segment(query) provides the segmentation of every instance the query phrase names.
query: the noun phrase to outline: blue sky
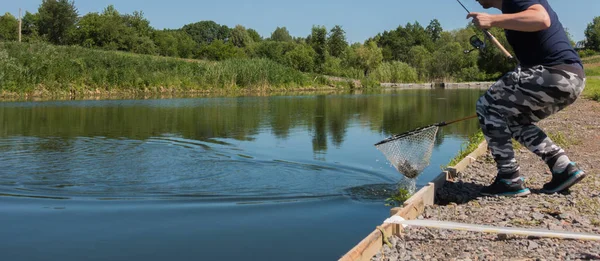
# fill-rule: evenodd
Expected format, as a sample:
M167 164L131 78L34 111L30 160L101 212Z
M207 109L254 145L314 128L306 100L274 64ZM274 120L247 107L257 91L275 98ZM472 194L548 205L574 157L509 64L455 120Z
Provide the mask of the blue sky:
M305 0L299 1L253 0L213 0L209 1L173 0L164 1L152 0L78 0L75 4L81 15L90 12L99 12L112 3L120 13L130 13L141 10L154 28L158 29L169 28L179 28L186 24L204 20L210 20L232 27L238 24L255 29L266 38L278 26L286 26L293 36L308 36L313 25L324 25L329 29L335 25L341 25L346 32L349 42L361 42L381 32L394 29L409 22L417 21L425 26L436 17L446 31L463 27L467 24L466 13L455 0L388 0L371 2L354 0ZM600 16L600 0L548 0L576 41L583 40L585 27L596 16ZM16 16L19 8L35 13L42 0L25 0L13 1L3 0L0 6L0 13L10 12ZM472 11L484 11L475 0L461 0Z

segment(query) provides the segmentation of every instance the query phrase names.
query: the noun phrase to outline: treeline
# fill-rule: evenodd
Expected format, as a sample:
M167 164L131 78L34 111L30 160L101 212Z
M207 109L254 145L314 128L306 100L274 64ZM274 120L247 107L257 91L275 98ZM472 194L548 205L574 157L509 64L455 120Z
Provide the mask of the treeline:
M362 43L348 44L345 31L339 25L329 29L322 26L313 26L307 37L292 37L286 27L277 27L266 39L253 29L238 25L232 28L212 21L203 21L185 25L181 28L172 30L157 30L152 27L141 11L130 14L119 13L111 4L99 13L90 13L80 16L73 1L63 0L43 0L37 13L26 12L23 18L23 42L48 42L58 45L74 45L91 48L184 58L220 61L232 59L265 58L301 71L358 79L365 79L381 82L454 81L488 80L497 78L501 73L514 67L493 45L483 51L464 54L464 50L471 49L468 38L477 33L483 40L483 34L471 26L452 31L444 31L439 21L433 20L425 27L417 22L378 34ZM8 13L0 17L0 40L14 41L17 37L18 20ZM586 29L586 56L600 49L600 16ZM496 29L492 32L504 45L509 46L502 31Z

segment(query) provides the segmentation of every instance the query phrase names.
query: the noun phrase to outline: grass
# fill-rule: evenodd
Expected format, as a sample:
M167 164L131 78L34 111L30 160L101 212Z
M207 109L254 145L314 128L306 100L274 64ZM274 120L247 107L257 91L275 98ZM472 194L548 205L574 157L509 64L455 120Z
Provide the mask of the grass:
M448 165L449 166L454 166L458 164L463 159L478 148L479 144L485 140L485 139L482 132L480 131L479 131L469 137L468 141L467 141L463 144L461 149L456 157L452 159Z
M0 42L0 93L29 93L41 90L53 93L116 92L180 91L226 89L279 89L312 86L322 84L322 77L305 74L267 59L234 59L221 62L195 61L188 61L180 59L120 52L96 50L72 46L58 46L42 43L33 44L12 42Z
M600 66L593 66L587 65L587 59L586 62L586 69L585 69L587 80L585 89L583 93L584 97L597 101L600 101ZM600 60L600 55L596 57ZM591 60L594 61L596 60Z
M389 198L387 199L386 200L386 206L391 206L393 207L398 206L402 204L411 197L410 193L407 189L401 188Z
M558 131L559 132L549 132L548 135L549 137L554 143L563 148L568 148L571 144L571 143L565 136L562 132Z
M585 68L586 77L596 77L600 76L600 65L585 65L584 64Z
M541 224L541 221L537 220L528 220L520 218L514 218L516 219L511 219L510 223L513 225L518 226L537 226Z
M600 55L596 55L594 56L593 56L582 58L582 61L586 64L600 63Z

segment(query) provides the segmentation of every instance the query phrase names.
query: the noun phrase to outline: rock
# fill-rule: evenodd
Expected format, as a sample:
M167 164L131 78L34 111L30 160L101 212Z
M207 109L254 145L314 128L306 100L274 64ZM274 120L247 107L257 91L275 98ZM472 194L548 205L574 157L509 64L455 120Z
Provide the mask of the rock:
M529 243L527 249L531 251L532 250L534 250L538 248L539 247L539 243L538 245L535 241L530 240L532 241L528 241Z
M545 215L544 215L540 213L533 213L532 216L534 220L540 220L544 219Z

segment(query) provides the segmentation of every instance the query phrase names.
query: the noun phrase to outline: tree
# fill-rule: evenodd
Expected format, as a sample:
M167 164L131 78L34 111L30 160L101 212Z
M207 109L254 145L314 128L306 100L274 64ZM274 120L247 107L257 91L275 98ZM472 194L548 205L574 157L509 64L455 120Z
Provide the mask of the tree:
M41 41L41 39L39 35L39 31L37 26L39 23L39 14L33 14L27 11L23 17L22 20L22 31L23 41L29 42L40 41Z
M242 48L249 46L253 41L246 29L246 28L240 25L237 25L231 32L230 37L230 41L234 46Z
M337 25L335 27L331 29L328 39L327 44L329 52L329 54L335 57L341 57L344 51L348 48L348 44L346 40L345 32L342 28L341 26Z
M409 58L409 64L417 70L418 79L423 80L427 79L428 75L427 67L429 63L432 56L430 52L424 47L420 45L414 46L410 49Z
M178 56L182 58L190 58L193 56L194 52L196 49L197 43L186 33L182 31L178 30L173 32L174 36L177 41L177 46Z
M128 44L128 51L129 51L140 54L152 54L150 55L156 54L157 50L157 48L155 44L149 36L142 36L134 35L129 38L127 42Z
M311 47L305 44L298 44L294 49L286 53L285 57L287 64L291 67L304 72L313 72L314 64L316 53Z
M144 37L147 36L151 36L151 35L154 30L150 25L149 21L143 17L143 12L141 11L134 11L132 15L127 14L122 16L122 19L126 26L134 29L138 36Z
M600 51L600 16L594 18L592 23L589 23L585 31L586 40L586 44L585 45L586 49L590 49L596 51Z
M216 40L220 40L224 42L228 40L230 35L230 29L224 25L220 25L213 21L202 21L196 23L185 25L182 29L191 36L194 41L200 45L206 45L211 43Z
M375 41L368 41L365 45L355 44L350 50L354 53L349 54L351 60L352 58L351 64L355 67L359 68L364 71L364 76L368 76L370 72L374 70L382 63L383 59L382 48L378 47Z
M157 47L157 51L159 55L166 56L178 56L177 40L173 32L166 30L162 31L155 31L153 34L153 40Z
M376 38L378 38L377 42L379 46L383 48L384 60L387 61L400 61L408 63L408 57L411 46L422 45L430 51L434 51L435 47L434 42L424 28L418 23L413 24L409 23L405 27L399 26L396 30L390 31L386 31L381 35Z
M426 31L430 38L433 42L437 42L440 38L443 31L443 29L441 26L440 22L436 19L432 20L428 26L427 25Z
M186 33L182 31L178 30L164 30L153 32L152 39L156 45L157 49L158 55L186 58L191 58L195 49L196 44L190 36Z
M127 37L131 38L136 32L132 29L127 27L118 11L111 4L103 10L102 14L96 13L89 13L82 17L77 24L77 28L73 34L74 42L88 48L95 47L111 50L118 50L129 51L129 46Z
M112 4L105 8L101 14L97 13L89 13L79 19L77 26L71 33L72 42L88 48L97 47L109 50L116 50L129 51L142 54L153 54L160 53L164 55L165 50L157 47L153 40L154 36L153 34L154 30L150 25L149 21L143 17L143 13L135 11L132 15L128 14L123 15L118 12ZM178 46L174 45L175 51Z
M38 10L39 15L38 26L39 34L47 39L52 43L57 44L67 44L69 31L74 29L76 21L77 21L78 13L73 1L63 0L43 0Z
M255 30L251 28L248 28L247 31L250 37L252 38L253 42L261 42L263 39L261 35Z
M236 47L231 43L225 43L221 40L215 40L209 45L203 46L200 50L197 58L207 59L211 60L220 61L228 59L237 58L242 58L246 57L246 56L242 49Z
M307 42L313 49L317 55L315 57L315 65L319 71L322 69L323 64L325 64L325 60L327 57L327 29L325 29L325 26L313 26L312 31L310 38Z
M573 38L573 36L570 32L568 28L564 28L564 30L568 38L571 45L571 46L576 47L576 43Z
M274 41L285 42L290 42L293 40L286 27L277 27L273 33L272 32L271 37L270 39Z
M17 40L18 36L18 21L14 16L9 13L5 13L5 15L1 16L0 17L0 40L11 41Z
M464 55L462 46L456 42L451 42L446 44L441 48L435 51L429 65L429 72L431 77L436 80L440 80L444 81L450 79L454 75L461 70L462 66L462 59Z
M286 60L285 55L288 52L293 50L296 46L296 44L292 42L264 41L256 45L255 53L256 57L261 58L267 58L279 63L286 64Z
M316 54L315 59L315 65L318 67L319 71L324 63L325 63L327 55L327 29L323 26L313 26L310 41L308 42L314 50Z
M479 51L479 57L477 63L480 70L492 76L492 78L496 78L500 76L508 71L513 70L516 65L514 62L506 58L502 52L488 39L486 39L487 46L484 51ZM514 53L510 45L507 40L505 35L502 29L498 28L493 28L489 30L497 39L509 52Z

